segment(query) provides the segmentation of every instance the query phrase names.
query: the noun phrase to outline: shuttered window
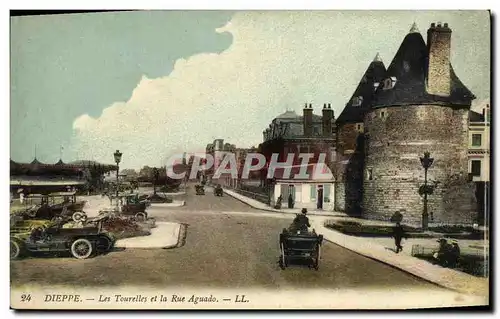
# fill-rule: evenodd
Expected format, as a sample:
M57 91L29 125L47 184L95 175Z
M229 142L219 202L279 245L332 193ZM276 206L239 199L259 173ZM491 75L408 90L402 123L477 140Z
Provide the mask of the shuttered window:
M331 185L329 184L325 184L324 187L324 201L325 203L330 202L330 191Z

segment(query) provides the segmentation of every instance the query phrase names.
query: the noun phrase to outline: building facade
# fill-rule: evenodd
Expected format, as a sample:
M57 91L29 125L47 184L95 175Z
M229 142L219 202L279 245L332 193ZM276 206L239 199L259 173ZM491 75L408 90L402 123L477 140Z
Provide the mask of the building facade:
M207 168L205 171L206 178L209 183L220 184L230 180L232 178L226 174L223 177L222 175L218 178L214 179L214 175L217 170L222 162L226 154L234 154L236 147L234 144L224 143L224 139L215 139L214 141L206 146L206 154L211 155L214 161L212 166Z
M477 203L478 217L479 224L488 224L490 217L491 208L490 165L490 156L491 120L490 105L486 104L482 109L481 113L471 111L469 117L469 144L468 151L469 163L468 165L470 178L475 185L475 191Z
M424 203L419 191L424 182L424 170L419 159L428 151L434 161L428 172L428 181L433 187L433 193L428 196L428 210L436 222L465 222L469 223L477 217L473 184L468 179L469 110L474 96L460 80L454 72L450 62L451 38L452 32L447 23L437 25L433 23L428 30L426 43L415 25L405 37L374 95L370 110L365 116L364 123L366 151L363 190L363 216L374 219L389 219L396 210L402 211L406 222L421 222Z
M278 154L278 162L296 168L304 164L298 154L304 153L313 154L308 163L317 163L320 159L321 154L324 154L324 163L329 170L333 167L332 163L335 156L335 121L334 112L330 104L324 104L321 116L314 114L312 104L306 103L301 117L293 111L287 111L275 118L263 133L264 142L259 145L258 151L266 157L266 163L270 164L273 154ZM272 178L268 178L268 164L261 171L261 187L270 190L271 204L276 203L280 195L282 195L283 205L287 204L289 194L300 207L316 208L333 210L334 200L333 192L334 186L334 179L333 174L330 178L317 180L313 177L305 178L296 178L283 175L279 176L277 172L272 174ZM287 163L288 158L293 159ZM321 189L319 195L317 189Z

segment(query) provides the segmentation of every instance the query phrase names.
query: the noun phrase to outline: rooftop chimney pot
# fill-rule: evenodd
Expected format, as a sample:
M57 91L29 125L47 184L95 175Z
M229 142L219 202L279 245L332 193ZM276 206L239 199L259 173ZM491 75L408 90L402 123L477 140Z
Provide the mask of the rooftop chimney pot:
M437 25L435 23L431 23L431 28L433 28Z

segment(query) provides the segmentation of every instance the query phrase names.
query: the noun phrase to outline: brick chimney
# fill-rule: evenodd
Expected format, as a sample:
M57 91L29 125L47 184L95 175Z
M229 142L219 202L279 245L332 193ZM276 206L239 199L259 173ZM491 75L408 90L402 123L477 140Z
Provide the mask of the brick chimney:
M303 130L304 136L311 136L313 131L313 113L312 104L308 104L306 103L304 108L303 111Z
M332 136L333 134L332 130L333 124L334 112L332 108L331 110L331 105L330 103L326 104L326 102L323 106L322 113L322 135L325 136Z
M427 44L429 60L428 61L427 84L427 90L429 94L444 96L450 96L450 84L451 80L450 71L450 58L451 36L452 30L449 28L447 22L442 25L439 21L437 25L433 22L427 32Z

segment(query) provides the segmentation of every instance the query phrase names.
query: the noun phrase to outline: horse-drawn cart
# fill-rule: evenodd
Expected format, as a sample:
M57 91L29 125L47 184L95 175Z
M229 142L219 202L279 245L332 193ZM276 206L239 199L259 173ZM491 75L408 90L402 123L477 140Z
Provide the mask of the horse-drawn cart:
M310 268L319 269L319 262L321 255L321 247L323 240L323 235L318 235L314 230L311 232L298 231L292 232L284 228L283 231L280 235L280 258L279 262L281 269L284 269L294 262L301 262L301 264L305 264Z

